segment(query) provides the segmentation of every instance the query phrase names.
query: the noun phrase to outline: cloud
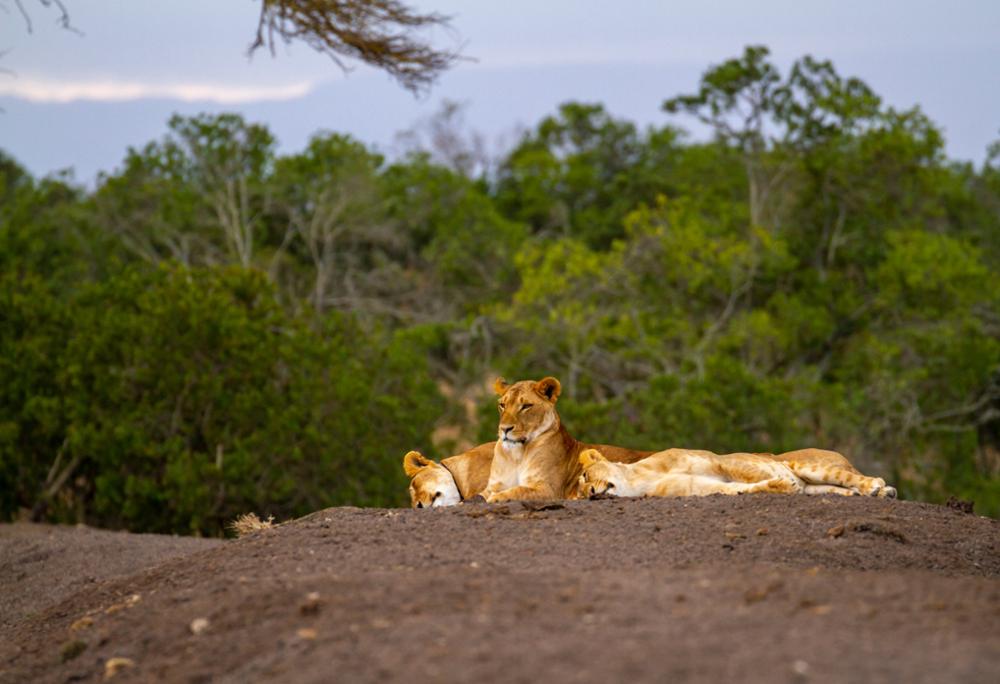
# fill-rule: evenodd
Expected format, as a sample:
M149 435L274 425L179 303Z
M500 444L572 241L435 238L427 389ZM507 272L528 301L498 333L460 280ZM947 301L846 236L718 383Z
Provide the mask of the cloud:
M168 99L190 102L203 101L228 104L297 99L313 91L315 84L309 81L277 86L246 86L203 83L176 83L172 84L131 82L112 80L71 81L67 82L30 78L0 77L0 96L8 96L38 103L65 103L82 100L112 102L145 99Z

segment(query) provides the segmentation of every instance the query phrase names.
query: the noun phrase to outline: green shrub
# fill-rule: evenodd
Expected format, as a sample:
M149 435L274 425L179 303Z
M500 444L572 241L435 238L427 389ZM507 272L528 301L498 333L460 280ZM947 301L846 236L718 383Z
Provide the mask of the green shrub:
M398 459L408 448L424 448L442 401L426 370L423 350L414 341L365 335L345 316L330 316L318 330L281 308L264 274L239 268L192 269L164 267L148 272L130 271L87 289L51 316L44 313L54 303L41 291L4 283L4 317L22 315L19 337L11 338L12 325L5 325L4 345L19 348L21 362L5 364L5 406L22 414L0 432L5 457L3 514L32 503L57 457L56 471L71 469L64 485L49 501L49 520L81 519L96 525L148 531L217 534L238 514L252 509L286 518L334 504L387 505L402 503L406 490ZM57 340L53 320L66 326ZM24 317L26 310L42 311L32 321ZM29 295L47 306L24 302Z

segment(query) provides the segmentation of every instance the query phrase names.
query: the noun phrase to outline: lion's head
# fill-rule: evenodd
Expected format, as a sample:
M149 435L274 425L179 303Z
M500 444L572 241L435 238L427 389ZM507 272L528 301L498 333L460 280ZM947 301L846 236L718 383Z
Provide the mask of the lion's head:
M458 487L452 474L447 468L427 458L415 451L409 451L403 459L404 472L411 478L409 490L412 507L417 508L437 507L457 505L462 500Z
M539 437L560 427L560 421L555 406L561 391L561 386L558 380L552 377L546 377L539 381L522 381L510 384L498 377L493 385L498 398L499 421L498 430L498 438L504 449L509 451L522 448Z
M635 496L627 476L627 469L623 464L610 462L597 449L587 449L579 454L579 460L583 470L579 482L579 496L582 498Z

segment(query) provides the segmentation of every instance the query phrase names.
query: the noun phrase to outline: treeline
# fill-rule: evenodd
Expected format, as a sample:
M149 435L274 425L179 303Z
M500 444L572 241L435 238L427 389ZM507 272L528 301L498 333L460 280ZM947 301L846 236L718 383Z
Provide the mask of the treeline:
M399 457L412 447L440 457L459 443L492 439L496 413L484 382L497 373L513 378L557 375L565 384L560 413L577 436L649 449L677 446L777 452L810 445L839 449L867 471L884 475L912 499L972 498L981 512L1000 512L1000 144L980 168L944 158L942 132L918 110L893 110L861 82L807 56L781 75L761 47L706 71L698 92L665 100L664 111L696 116L715 133L711 142L695 142L673 125L642 130L593 104L568 103L528 132L501 158L491 158L452 107L410 135L411 152L391 162L345 134L318 133L299 154L278 155L271 132L236 115L173 117L166 137L134 150L90 192L61 177L33 179L8 156L0 161L0 514L137 529L219 534L228 520L248 510L288 517L329 505L398 505L407 498Z

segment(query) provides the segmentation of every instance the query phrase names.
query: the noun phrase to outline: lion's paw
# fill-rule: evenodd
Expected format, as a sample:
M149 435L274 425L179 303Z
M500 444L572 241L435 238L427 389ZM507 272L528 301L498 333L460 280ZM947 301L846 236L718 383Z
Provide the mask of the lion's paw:
M871 497L885 496L879 493L886 489L886 484L884 480L880 478L871 478L868 491L864 493Z

